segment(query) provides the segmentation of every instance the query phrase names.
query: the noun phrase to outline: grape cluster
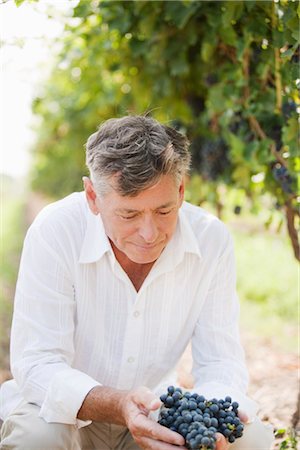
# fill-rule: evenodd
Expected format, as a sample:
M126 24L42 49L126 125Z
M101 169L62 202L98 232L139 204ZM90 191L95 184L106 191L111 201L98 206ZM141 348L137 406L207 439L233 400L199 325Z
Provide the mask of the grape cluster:
M283 103L282 108L282 113L284 117L285 120L288 120L293 114L297 112L297 107L296 103L292 100L288 99L287 101Z
M276 163L273 167L272 172L275 179L281 186L283 191L289 194L293 194L293 179L287 168L281 165L280 163Z
M198 136L193 139L191 146L191 150L193 158L192 164L195 169L199 170L202 176L206 180L210 180L215 181L219 176L223 175L230 166L228 146L223 139L204 139Z
M203 396L196 393L184 392L179 387L169 386L166 394L163 394L160 398L163 403L160 412L158 423L182 435L185 439L187 448L192 450L197 449L211 450L216 448L216 432L222 433L231 444L238 438L242 436L244 427L238 416L238 402L232 402L231 397L227 396L224 400L218 400L216 399L208 400Z

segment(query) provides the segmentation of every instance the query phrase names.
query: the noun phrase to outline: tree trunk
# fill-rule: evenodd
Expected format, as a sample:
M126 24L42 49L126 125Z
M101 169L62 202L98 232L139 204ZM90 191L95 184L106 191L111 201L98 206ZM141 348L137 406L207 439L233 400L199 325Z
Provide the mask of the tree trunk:
M300 261L300 249L298 236L295 224L296 218L296 213L294 209L293 210L291 202L292 201L288 200L285 205L286 207L285 212L286 210L286 216L288 232L290 237L294 253L295 256L298 261Z

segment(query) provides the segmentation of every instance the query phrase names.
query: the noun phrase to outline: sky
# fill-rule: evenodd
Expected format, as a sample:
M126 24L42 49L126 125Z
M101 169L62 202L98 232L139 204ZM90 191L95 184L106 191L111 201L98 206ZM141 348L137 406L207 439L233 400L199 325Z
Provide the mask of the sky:
M71 6L76 4L76 0L40 0L37 4L25 2L17 8L13 0L9 0L4 3L0 0L0 35L1 39L0 58L1 63L0 84L0 172L16 177L25 177L30 166L30 155L29 148L35 139L32 129L34 121L31 111L31 102L39 87L40 82L46 77L50 70L55 40L59 39L63 29L63 17L67 17ZM46 12L50 5L56 18L49 18Z

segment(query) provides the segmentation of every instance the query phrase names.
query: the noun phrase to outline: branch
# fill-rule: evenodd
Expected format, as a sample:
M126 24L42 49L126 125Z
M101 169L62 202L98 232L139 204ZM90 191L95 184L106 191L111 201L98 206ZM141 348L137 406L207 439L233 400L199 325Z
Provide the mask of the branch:
M236 51L235 47L230 46L223 43L224 42L219 42L218 47L223 54L225 55L235 64L237 63L236 52Z
M293 429L297 429L296 428L300 420L300 389L298 393L297 404L296 409L292 417L292 425Z
M244 52L243 56L242 65L244 78L246 82L244 89L243 101L246 106L250 95L249 80L249 67L250 55L249 48L247 47Z
M298 235L297 230L295 226L296 214L293 208L290 200L287 200L285 204L286 210L286 215L288 232L292 243L294 254L297 260L300 261L300 249Z
M282 85L280 69L280 53L278 48L274 48L275 60L275 78L276 98L276 111L277 113L281 112L282 106Z
M276 104L275 109L277 113L281 112L282 106L282 83L280 69L281 62L280 57L280 52L278 48L274 48L275 68L275 78L276 100ZM277 20L275 8L276 8L275 2L273 2L272 9L272 26L273 32L275 29L277 24Z
M255 116L251 115L250 114L249 119L250 125L253 131L258 135L261 140L267 139L268 137L267 136L261 127ZM280 154L280 153L276 151L276 147L273 141L270 145L270 148L271 152L278 162L283 166L287 168L287 166L286 162Z

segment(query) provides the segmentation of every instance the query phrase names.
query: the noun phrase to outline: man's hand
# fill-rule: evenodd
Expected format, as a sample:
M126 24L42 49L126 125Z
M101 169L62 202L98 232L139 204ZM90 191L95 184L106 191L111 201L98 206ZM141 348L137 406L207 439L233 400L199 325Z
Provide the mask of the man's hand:
M162 426L148 417L149 413L158 409L161 404L160 400L148 389L144 387L141 387L128 392L123 401L123 416L126 424L135 441L141 449L166 450L173 450L180 448L184 448L185 440L181 435Z
M228 450L230 447L230 445L227 440L221 433L217 433L216 436L217 434L216 450ZM239 411L238 415L240 419L244 424L248 422L248 417L244 412L240 411Z

